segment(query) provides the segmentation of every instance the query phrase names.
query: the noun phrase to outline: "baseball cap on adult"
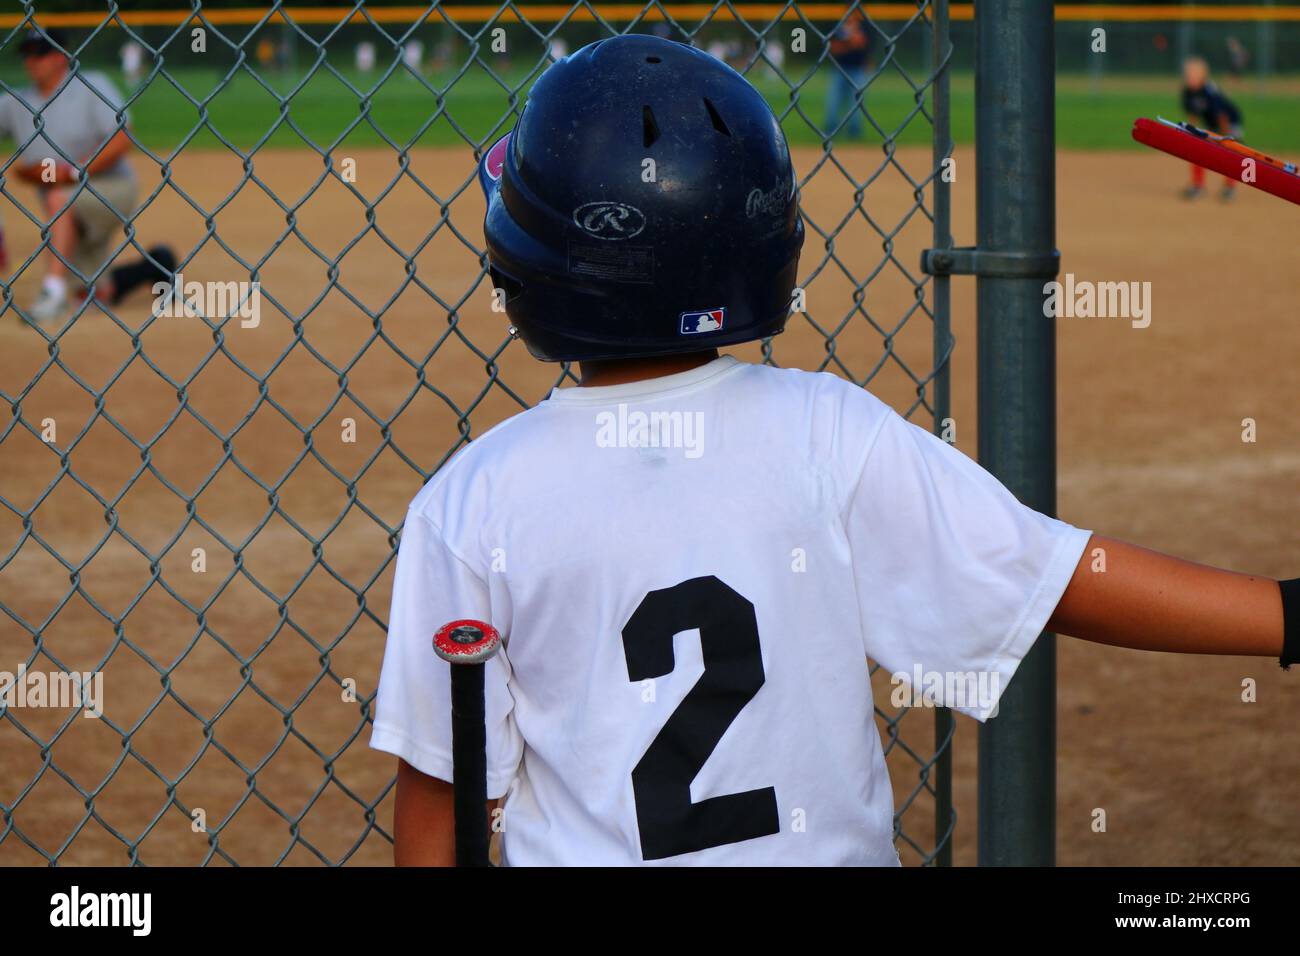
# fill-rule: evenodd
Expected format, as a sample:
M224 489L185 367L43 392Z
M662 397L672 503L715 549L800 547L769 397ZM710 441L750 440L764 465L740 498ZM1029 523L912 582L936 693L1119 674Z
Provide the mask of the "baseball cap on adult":
M68 50L68 41L66 35L60 30L56 28L46 30L34 29L30 30L23 38L18 47L19 52L23 57L34 56L41 56L57 50L64 51Z

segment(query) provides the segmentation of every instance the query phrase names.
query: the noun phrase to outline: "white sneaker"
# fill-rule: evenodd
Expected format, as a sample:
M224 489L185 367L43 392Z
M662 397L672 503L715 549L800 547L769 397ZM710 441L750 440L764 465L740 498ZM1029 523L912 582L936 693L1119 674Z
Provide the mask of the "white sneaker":
M67 306L67 296L66 291L61 292L47 287L43 287L38 297L27 310L27 318L29 322L42 325L55 323L60 317Z

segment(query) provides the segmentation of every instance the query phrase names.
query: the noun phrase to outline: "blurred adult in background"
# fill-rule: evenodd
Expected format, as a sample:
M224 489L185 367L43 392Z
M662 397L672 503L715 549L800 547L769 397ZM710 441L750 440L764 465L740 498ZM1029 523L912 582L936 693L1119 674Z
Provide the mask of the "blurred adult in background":
M452 59L455 52L455 47L451 39L445 38L434 42L430 62L430 72L436 74L449 68L452 64Z
M402 59L409 71L408 77L418 76L423 71L424 51L424 43L418 39L412 39L403 44L401 52Z
M70 74L66 38L59 30L30 31L18 47L32 85L0 99L0 136L13 139L21 151L10 171L37 188L42 212L50 227L42 288L25 315L29 322L43 324L58 321L70 304L69 283L76 280L80 296L93 293L113 305L144 282L171 281L176 258L165 245L148 250L153 262L142 259L114 268L96 281L95 274L113 259L123 225L135 212L137 182L126 158L133 145L127 131L129 120L121 95L105 75L93 71Z
M779 40L770 40L762 46L761 51L769 63L772 71L779 75L784 65L785 55L785 49L781 41Z
M1235 78L1241 78L1245 73L1250 61L1250 53L1237 37L1229 36L1226 41L1228 53L1228 73Z
M739 72L743 72L746 65L745 58L745 47L742 41L737 37L731 37L725 43L724 62Z
M119 52L122 70L127 82L133 86L137 86L143 75L144 47L133 39L124 43Z
M851 139L860 139L862 131L862 108L858 98L864 89L870 43L869 24L860 6L856 4L832 35L830 49L833 62L824 129L827 136L831 136L842 121L846 110L850 113L845 131Z
M254 49L254 54L260 68L268 70L275 66L276 58L276 46L269 36L261 35Z
M368 40L357 44L355 51L355 65L358 72L364 74L370 73L374 69L376 60L376 49L374 44Z

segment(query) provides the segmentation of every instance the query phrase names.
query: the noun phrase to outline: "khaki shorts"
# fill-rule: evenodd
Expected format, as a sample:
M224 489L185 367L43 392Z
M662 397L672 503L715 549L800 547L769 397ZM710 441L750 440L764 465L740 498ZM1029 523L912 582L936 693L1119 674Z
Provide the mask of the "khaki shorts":
M124 223L136 213L137 184L134 178L126 176L94 177L73 201L72 212L78 231L77 247L70 259L72 266L88 280L113 259L122 240ZM89 191L91 185L104 200Z

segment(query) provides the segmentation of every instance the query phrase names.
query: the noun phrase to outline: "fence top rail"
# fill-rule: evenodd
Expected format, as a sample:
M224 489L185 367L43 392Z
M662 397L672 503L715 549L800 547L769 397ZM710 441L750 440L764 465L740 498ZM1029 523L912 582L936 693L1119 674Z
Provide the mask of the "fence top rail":
M110 18L106 13L80 11L34 15L19 13L0 14L0 28L13 29L34 23L49 27L92 27L107 23L112 26L178 26L197 19L213 25L251 25L270 19L306 24L337 24L343 21L371 21L381 23L412 23L438 12L451 20L464 23L509 20L536 22L592 22L597 18L588 7L563 4L541 4L506 8L434 3L421 6L399 6L350 11L333 7L276 5L273 9L249 7L202 11L188 9L120 11ZM1055 16L1058 21L1233 21L1300 22L1300 6L1282 7L1262 4L1233 6L1198 4L1168 6L1145 4L1056 4ZM662 21L666 15L683 20L709 19L779 20L788 16L808 21L838 21L844 14L843 3L810 3L793 6L777 3L742 3L720 8L708 3L668 4L663 10L634 3L599 4L600 18L615 21ZM916 3L864 3L866 14L879 21L905 21L917 16ZM949 6L950 20L973 20L974 4L960 3Z

